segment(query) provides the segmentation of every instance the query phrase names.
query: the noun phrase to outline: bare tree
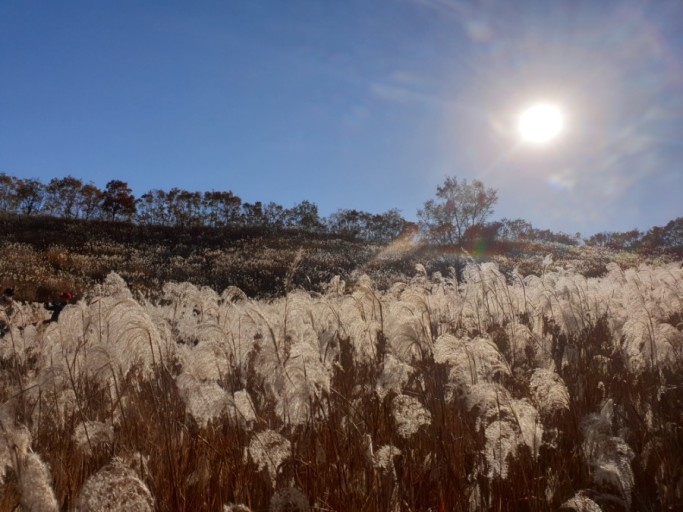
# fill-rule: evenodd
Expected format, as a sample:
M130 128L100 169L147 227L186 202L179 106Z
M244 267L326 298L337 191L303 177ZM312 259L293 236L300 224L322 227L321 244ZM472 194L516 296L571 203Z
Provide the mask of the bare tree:
M480 180L474 180L470 183L465 180L460 181L455 177L447 177L443 184L437 187L437 199L428 201L424 204L424 208L418 212L419 223L424 235L432 242L446 244L462 244L466 232L470 227L484 223L486 219L493 211L493 206L497 201L497 191L491 188L486 189Z

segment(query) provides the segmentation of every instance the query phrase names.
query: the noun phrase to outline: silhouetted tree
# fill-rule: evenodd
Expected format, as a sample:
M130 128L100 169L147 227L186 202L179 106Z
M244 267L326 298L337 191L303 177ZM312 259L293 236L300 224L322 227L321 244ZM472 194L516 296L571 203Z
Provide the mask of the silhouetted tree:
M180 226L197 226L203 224L202 205L202 194L199 192L191 192L177 188L172 188L167 195L173 225Z
M247 225L253 226L257 226L265 224L265 220L262 202L258 201L254 203L242 203L242 221Z
M47 186L46 203L46 210L52 215L67 218L74 218L79 216L79 198L84 183L79 179L69 176L61 179L55 178L51 180Z
M87 220L97 218L102 215L102 205L104 197L104 192L92 183L84 184L80 190L78 200L78 209L82 218Z
M532 225L525 220L520 218L516 219L509 219L505 218L501 220L501 226L498 234L501 239L512 241L519 241L532 240L535 231Z
M205 218L208 225L216 227L230 225L240 221L240 214L242 202L241 199L230 191L225 192L221 191L212 191L204 193L202 201L205 212Z
M266 224L271 227L278 229L284 227L287 219L287 211L283 206L273 202L269 202L263 209L263 213L265 220Z
M287 225L291 227L297 227L305 230L318 232L324 230L324 226L320 218L317 205L309 201L305 200L286 211L287 213Z
M610 248L614 250L633 250L638 248L641 244L644 234L634 228L633 230L625 232L605 232L597 233L585 240L586 245Z
M556 232L547 229L543 230L533 229L532 238L535 241L547 243L555 243L574 246L578 245L581 237L579 233L572 235L562 232Z
M497 201L497 192L491 188L486 189L481 181L475 180L470 183L465 180L459 181L454 177L447 177L443 185L437 187L437 199L427 201L422 210L418 211L418 216L423 234L429 240L436 243L460 245L467 229L475 225L484 223L486 219L493 211L493 206Z
M326 220L327 227L330 232L344 236L359 237L365 228L369 214L353 209L340 209L330 215Z
M503 226L502 222L496 221L482 224L476 224L468 228L464 236L464 241L472 246L476 246L480 244L484 244L490 246L498 240L500 232Z
M370 224L368 227L368 239L380 243L387 243L397 238L404 233L410 223L404 219L398 209L391 209L384 213L372 216Z
M41 212L45 197L45 185L36 179L27 179L25 180L18 180L16 187L16 198L19 212L28 215Z
M17 179L4 173L0 173L0 212L9 213L14 213L17 209L17 198L16 193L17 183Z
M108 182L103 193L102 210L105 215L108 219L113 221L119 218L129 221L136 211L136 200L131 191L127 183L119 180L113 180Z
M136 206L136 221L142 224L151 225L163 225L167 226L171 224L167 194L164 190L155 189L147 192L138 198Z
M683 255L683 216L669 222L663 227L653 227L643 236L642 243L642 248L648 252L666 252L673 253L677 255Z

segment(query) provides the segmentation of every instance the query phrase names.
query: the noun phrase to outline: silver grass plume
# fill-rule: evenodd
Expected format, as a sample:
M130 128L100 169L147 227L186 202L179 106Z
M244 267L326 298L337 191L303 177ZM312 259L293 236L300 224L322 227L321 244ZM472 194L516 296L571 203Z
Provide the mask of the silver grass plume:
M20 503L24 510L35 512L55 512L59 510L59 506L55 496L52 484L52 478L49 469L45 463L35 452L30 451L19 459L19 488L21 495Z
M657 368L668 368L676 371L683 359L683 333L670 324L657 322L643 314L639 314L628 319L623 326L623 342L622 349L631 371L638 374L648 369Z
M94 287L93 294L95 296L105 296L120 300L123 299L128 299L132 298L132 294L129 289L125 281L117 273L112 271L106 277L103 283L99 284Z
M91 313L86 303L82 302L75 305L66 305L59 316L58 322L48 324L43 335L45 358L53 363L59 362L61 358L56 354L65 353L74 353L85 343L92 322Z
M309 512L310 510L309 499L298 489L291 487L286 488L278 489L271 498L269 510L272 512Z
M86 481L75 504L75 512L97 512L105 510L112 512L151 512L155 510L155 501L148 488L132 468L116 456L112 461L97 472Z
M384 473L396 476L395 471L394 458L399 457L402 453L400 449L390 444L381 446L377 451L372 452L372 463L374 467Z
M510 412L508 406L512 400L510 393L502 385L495 383L482 382L467 386L461 389L463 403L467 411L476 411L485 424L494 420L500 415L501 409Z
M507 362L494 343L489 338L479 337L471 340L467 339L459 339L454 336L446 334L439 337L434 346L434 360L438 363L446 364L450 367L449 382L457 386L464 386L474 384L480 381L487 382L493 382L504 376L510 376L511 372Z
M570 406L570 397L567 387L561 377L552 371L540 368L534 370L530 380L530 389L532 397L544 417L548 417L569 410Z
M114 379L122 381L134 367L144 376L151 377L155 365L167 360L172 352L172 345L163 343L151 318L139 304L119 290L112 296L96 296L91 302L68 306L63 310L57 323L50 324L46 330L43 358L54 379L61 374L62 383L55 381L49 382L48 388L71 385L65 376L69 375L77 382L83 374L96 378L104 384L109 385L112 395L116 397L117 389Z
M391 304L389 311L390 319L386 331L392 352L400 359L407 362L423 359L425 355L431 354L432 334L431 330L430 311L426 298L413 294L412 301L403 300ZM409 295L404 292L403 297Z
M488 468L488 478L498 478L505 480L508 475L510 457L514 457L518 450L525 445L529 448L533 457L537 458L543 435L543 427L538 418L538 413L530 403L525 400L512 400L508 405L500 407L498 418L489 424L485 429L486 444L484 451Z
M114 433L112 425L98 421L85 421L77 424L72 435L72 439L76 445L76 449L87 455L92 455L91 450L95 450L103 446L109 446L113 443Z
M277 395L276 413L285 422L295 425L303 424L318 411L312 408L313 404L320 401L321 397L329 392L330 384L330 376L325 366L322 362L317 348L303 340L292 345L289 357L284 365L283 387Z
M585 491L580 490L571 498L563 503L560 508L562 510L572 510L576 512L602 512L601 507L594 501L586 495Z
M253 512L248 507L242 504L225 504L223 507L223 512Z
M611 435L614 412L614 403L610 398L603 406L599 414L591 414L584 418L580 425L584 439L582 447L589 465L593 482L606 484L616 490L623 499L625 504L630 507L632 491L635 483L631 463L635 455L632 450L622 438Z
M519 308L510 294L505 276L500 272L496 263L488 262L480 264L472 263L467 264L463 271L463 281L460 286L460 293L463 298L463 315L467 325L480 331L493 324L501 325L514 317L515 310Z
M510 363L513 367L517 363L526 360L526 353L528 348L537 349L533 334L527 326L515 321L508 324L505 328L507 334L509 346L509 353Z
M265 430L254 434L247 450L248 454L252 461L256 464L259 471L266 469L273 487L275 489L277 475L281 466L292 456L291 445L290 441L278 433L272 430Z
M508 421L495 420L486 427L485 434L486 443L484 453L487 462L489 479L497 478L506 479L508 473L509 463L508 458L516 453L518 435L512 423Z
M209 422L220 417L222 415L227 412L229 405L232 403L231 394L219 386L216 382L210 381L200 381L188 374L182 374L176 378L176 385L185 404L188 412L197 422L199 426L205 428Z
M331 367L326 366L317 334L312 325L308 307L309 297L302 294L295 294L266 308L254 309L252 316L259 329L258 349L255 361L255 370L263 377L268 394L276 400L276 413L285 423L296 425L306 422L318 410L311 407L321 396L329 391Z
M21 507L25 510L44 512L51 512L59 510L52 485L52 478L49 469L39 456L31 450L31 434L25 426L15 424L7 404L3 404L0 408L0 480L4 479L7 469L12 468L17 475Z
M371 281L361 279L356 290L350 295L346 295L339 299L337 309L340 322L345 334L349 337L353 348L354 361L360 365L372 363L377 356L377 347L378 335L383 329L383 307L378 295L373 291Z
M478 414L477 421L475 426L477 430L484 430L486 444L482 454L487 462L487 474L489 478L507 478L509 463L508 457L513 457L522 446L527 446L534 458L538 457L544 430L537 411L527 400L517 400L512 398L507 390L498 384L484 382L463 388L463 397L465 408L469 410L476 410Z
M139 366L145 376L151 376L154 368L154 364L159 364L167 356L162 349L161 339L155 326L150 317L138 303L131 299L113 301L107 300L103 305L107 308L104 327L106 330L99 346L109 353L112 366L116 367L124 377L135 366Z
M508 474L510 457L514 457L518 449L525 445L529 448L533 457L537 459L543 435L543 427L539 420L537 411L526 400L512 400L507 407L501 408L499 418L490 423L486 428L485 433L486 443L484 453L487 462L489 479L495 478L506 479Z
M234 421L238 424L249 426L253 425L257 420L256 409L248 391L245 388L244 390L236 391L233 396L232 406L228 410L230 416L234 418Z
M217 340L210 340L203 337L196 346L181 345L176 349L176 353L181 363L184 372L188 373L198 380L209 381L220 381L226 378L229 374L231 369L229 353L229 346L224 342ZM197 330L201 329L201 325Z
M13 468L16 472L17 468L17 461L21 460L29 451L31 444L31 435L26 426L15 424L13 411L10 404L5 403L0 406L0 481L4 478L7 468Z
M391 391L397 394L402 393L404 387L408 382L411 376L415 373L416 369L412 366L399 360L391 354L386 354L383 361L382 372L378 378L375 388L375 392L382 401Z
M416 433L422 425L431 425L431 413L423 407L419 400L413 397L405 395L398 395L391 401L391 408L393 417L397 428L397 432L400 437L407 439L411 437Z
M325 293L328 296L336 297L344 295L346 287L345 281L341 279L339 275L335 275L324 287Z

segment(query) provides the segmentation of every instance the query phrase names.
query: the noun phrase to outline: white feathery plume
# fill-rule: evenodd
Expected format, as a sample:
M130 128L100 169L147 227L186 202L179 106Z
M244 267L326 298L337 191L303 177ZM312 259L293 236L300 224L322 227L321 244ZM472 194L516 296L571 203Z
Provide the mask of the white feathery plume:
M339 275L335 275L327 284L324 288L326 295L334 297L343 296L345 292L346 285L345 281L341 279Z
M52 476L47 465L36 453L30 451L19 459L19 489L21 494L20 503L24 510L35 512L57 512L59 508L52 485Z
M400 359L406 362L423 359L424 356L431 354L432 348L431 305L428 296L423 292L410 288L403 293L399 301L391 302L386 310L388 319L386 323L386 333L393 353Z
M508 405L511 403L512 399L509 392L502 386L496 383L480 382L480 383L469 385L461 389L463 396L463 402L467 411L476 410L480 419L484 420L484 424L492 421L500 415L501 409L510 412Z
M28 429L23 425L15 425L14 420L10 418L6 410L0 410L0 479L4 478L7 468L13 468L17 471L17 462L22 460L29 453L31 442L31 435Z
M271 498L269 512L307 512L311 511L308 498L298 489L291 487L278 489Z
M594 482L609 485L619 493L626 504L630 507L632 491L635 483L631 463L635 455L632 450L623 439L611 435L612 425L614 414L614 402L609 398L599 414L590 414L580 423L584 439L582 446L591 471L591 477Z
M382 446L372 454L372 463L375 468L381 470L382 472L395 475L394 458L400 456L402 453L400 449L390 444Z
M526 445L530 450L533 457L537 458L543 435L543 427L538 418L538 412L525 400L512 400L507 406L501 407L499 418L491 422L485 429L485 435L486 443L484 453L487 462L489 478L507 479L509 467L509 457L514 457L520 447Z
M537 405L542 415L547 417L564 411L568 411L570 407L570 398L568 389L562 378L553 371L540 368L534 370L530 380L530 389L533 400Z
M486 427L485 434L486 443L484 453L487 462L489 479L498 478L505 480L508 474L509 464L508 458L516 453L517 445L518 433L510 421L499 420L495 420Z
M408 382L411 376L415 373L416 369L412 366L399 360L391 354L386 354L383 363L382 372L378 378L375 388L375 392L382 401L391 391L397 394L402 393L404 387Z
M524 444L529 448L534 459L538 457L544 430L542 422L540 421L539 414L535 407L525 398L520 400L512 400L510 404L514 417L514 421L521 434L519 445Z
M487 326L495 324L502 325L507 321L514 318L515 308L520 308L510 293L505 276L500 272L496 263L492 262L487 262L482 264L470 263L463 269L463 280L460 286L460 293L463 299L463 314L468 328L484 331Z
M76 446L76 449L87 455L92 455L91 449L97 449L102 446L112 446L114 435L113 427L109 424L98 421L85 421L77 424L72 435L72 438Z
M266 469L271 481L273 488L275 488L277 475L281 466L292 456L290 441L278 433L272 430L265 430L254 434L247 450L251 459L257 466L259 471Z
M223 512L253 512L248 507L242 504L225 504L223 507Z
M201 427L205 428L210 421L218 418L226 412L232 403L232 398L229 392L220 387L216 382L212 381L205 382L197 380L188 374L182 374L176 378L176 384L189 414L194 418Z
M18 476L18 483L21 507L25 510L44 512L51 512L59 510L52 485L52 477L48 467L39 456L31 450L31 434L25 426L15 424L7 404L3 404L0 408L0 480L4 480L8 468L12 468Z
M442 335L437 340L434 346L434 360L438 363L448 364L450 368L449 381L454 384L463 386L474 384L480 381L492 382L504 376L510 376L511 372L507 362L494 343L489 338L479 337L471 340L467 339L459 339L451 335Z
M155 501L147 486L125 462L116 456L112 461L97 472L86 481L75 504L75 512L97 512L105 510L112 512L151 512L155 510Z
M406 440L411 437L418 431L422 425L431 425L431 414L416 398L406 395L397 395L391 402L392 415L396 425L398 435Z
M176 353L183 367L183 371L191 375L198 380L211 381L220 381L226 378L229 374L231 369L230 364L229 348L228 344L217 340L206 339L200 334L202 338L197 345L192 347L185 345L181 345L176 349ZM199 326L197 333L201 332L202 326ZM206 330L202 332L205 334Z
M508 324L505 328L507 334L509 346L510 360L511 365L513 366L519 361L524 361L526 358L526 352L529 347L535 348L534 337L533 335L527 326L515 321Z
M229 412L235 419L238 424L252 425L257 420L256 410L248 391L245 389L234 392L233 399L233 404L231 408L229 408Z
M301 340L293 344L288 358L284 364L282 383L282 388L276 391L277 401L276 412L281 419L290 424L296 425L305 423L316 411L311 409L311 405L320 399L322 395L329 392L330 384L330 375L320 358L320 354L315 346L305 340Z
M152 320L138 303L131 299L113 301L106 301L104 305L108 306L106 312L103 337L101 343L110 355L112 364L125 377L133 366L139 365L144 375L151 376L154 363L159 363L166 355L162 352L161 339Z
M116 272L112 271L106 277L102 284L95 285L92 295L103 297L110 297L117 300L132 299L132 295L126 283Z
M601 507L594 501L586 495L585 491L579 490L573 497L566 501L561 506L561 510L569 509L578 512L602 512Z
M637 374L647 369L665 367L675 370L683 360L683 333L670 324L666 323L653 323L653 319L645 318L641 314L628 319L625 323L623 329L623 340L622 349L631 371Z

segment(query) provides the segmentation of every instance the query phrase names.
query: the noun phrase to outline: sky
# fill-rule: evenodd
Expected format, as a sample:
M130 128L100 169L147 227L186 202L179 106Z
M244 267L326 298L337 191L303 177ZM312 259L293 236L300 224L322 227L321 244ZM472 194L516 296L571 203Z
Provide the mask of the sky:
M0 173L45 181L70 175L103 187L111 179L125 180L138 196L152 189L231 190L245 201L274 201L288 207L306 199L315 202L324 216L345 207L378 213L397 207L410 221L447 176L480 181L498 191L499 200L490 219L523 218L539 228L588 235L603 231L647 230L683 215L683 3L676 0L637 1L381 0L193 1L153 0L0 0ZM540 100L558 105L565 114L565 130L548 145L523 144L515 127L520 111Z

